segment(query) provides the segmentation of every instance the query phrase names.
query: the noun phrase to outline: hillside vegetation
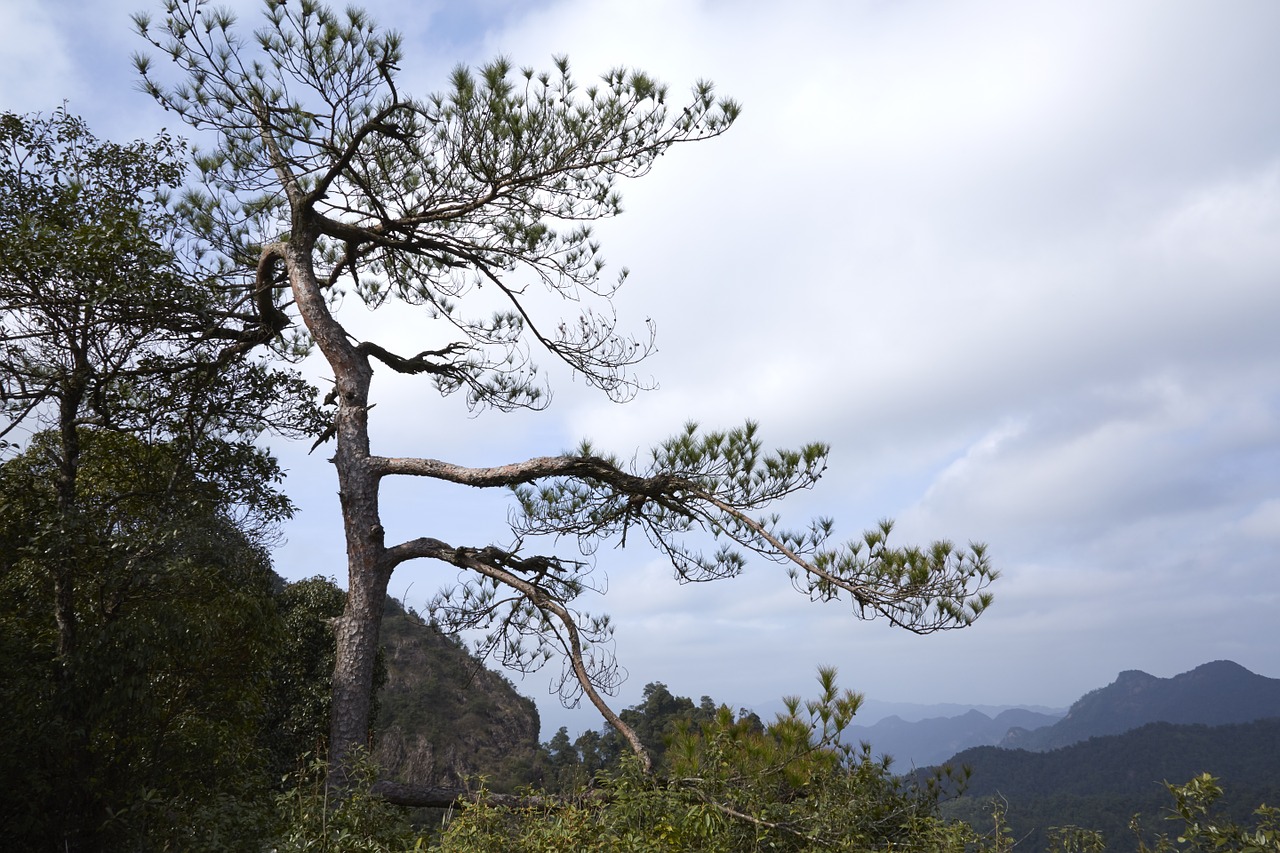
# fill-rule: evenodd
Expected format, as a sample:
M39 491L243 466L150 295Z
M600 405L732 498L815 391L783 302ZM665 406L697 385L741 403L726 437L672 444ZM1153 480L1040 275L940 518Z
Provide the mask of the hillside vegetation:
M388 597L382 630L382 643L387 679L380 691L374 756L385 778L422 785L462 788L483 776L492 790L505 791L535 781L540 721L534 701L517 693L512 683L471 654L457 637L447 636Z

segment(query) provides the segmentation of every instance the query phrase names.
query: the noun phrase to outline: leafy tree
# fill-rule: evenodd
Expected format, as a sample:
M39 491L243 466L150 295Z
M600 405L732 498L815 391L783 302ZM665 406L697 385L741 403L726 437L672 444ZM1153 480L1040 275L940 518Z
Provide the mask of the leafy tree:
M331 744L332 784L343 785L347 757L364 742L383 600L392 571L409 560L435 559L468 571L468 580L436 601L436 616L445 627L486 629L488 649L509 666L526 671L562 654L562 696L570 703L585 695L648 764L642 743L604 700L619 679L609 648L609 622L579 611L573 603L591 583L588 558L601 540L638 530L670 558L680 579L698 581L735 576L748 550L791 565L796 587L816 599L850 599L859 615L880 615L920 633L969 624L987 605L992 571L982 548L893 548L886 544L887 524L848 546L832 547L829 519L790 531L762 512L772 502L813 484L824 470L827 448L819 443L766 455L753 425L723 433L689 428L653 451L649 460L627 465L584 444L576 452L475 469L433 459L377 456L368 438L374 368L430 377L441 394L462 393L471 407L538 408L547 402L532 356L539 349L615 399L625 400L641 388L631 369L651 348L652 328L637 338L618 331L609 302L626 275L609 280L589 223L619 213L618 179L644 175L676 143L715 137L728 129L740 109L699 82L685 106L670 105L668 90L643 72L612 69L598 84L580 87L562 57L548 73L516 68L505 60L453 72L447 92L417 100L395 85L402 39L379 29L358 8L339 13L314 0L265 0L265 25L246 38L230 13L194 0L166 0L162 20L135 15L137 31L177 66L179 78L170 83L145 55L136 60L146 91L193 126L217 134L217 148L197 158L201 188L184 196L183 209L210 256L256 274L243 288L271 306L262 315L296 317L333 370L335 456L348 554L348 600L338 627ZM516 488L519 504L511 545L467 546L428 535L389 545L379 516L379 484L395 476L422 477L481 488ZM373 309L399 301L429 318L418 353L406 355L355 335L338 310L354 301ZM584 555L525 553L525 541L541 536L577 538ZM709 554L683 540L708 531L722 542ZM561 321L555 307L566 304L579 315Z
M580 770L583 762L575 743L569 739L567 728L562 725L544 747L549 759L548 764L553 777L553 785L546 786L553 790L559 790L562 786L574 788L581 786L588 780L581 778ZM565 786L561 779L569 784Z
M277 332L197 259L185 254L166 201L183 176L183 145L169 137L124 145L97 140L81 120L60 109L49 116L0 114L0 437L6 450L25 435L29 448L5 464L3 477L5 634L14 679L4 766L18 793L3 805L5 833L62 849L142 845L229 848L246 841L267 817L260 805L266 781L257 734L268 658L277 631L265 543L293 507L279 489L280 469L252 440L266 426L297 434L315 430L314 392L293 373L252 358L252 350Z
M620 711L619 717L641 742L655 767L662 768L668 744L680 732L715 719L720 707L708 696L702 696L698 706L688 697L673 695L664 683L656 682L645 685L640 703ZM626 739L617 729L607 725L601 731L587 730L570 743L566 729L562 728L544 748L551 760L552 777L543 784L547 789L567 793L592 781L601 770L617 773L629 748ZM758 717L744 709L743 718L763 729Z
M549 792L568 794L591 785L601 771L616 775L630 750L624 738L616 729L606 725L601 731L587 730L571 741L566 727L561 727L551 739L541 747L546 772L536 781L541 788ZM667 744L680 727L687 727L697 721L706 721L715 718L717 707L709 697L703 697L703 705L696 708L689 698L673 696L664 684L656 682L645 685L640 703L620 711L619 716L640 740L655 766L661 768Z
M326 748L334 642L330 621L342 611L345 593L322 577L284 585L271 570L264 545L246 535L239 521L255 508L233 506L237 492L185 469L175 478L174 447L147 444L123 432L81 430L82 460L76 491L81 523L75 549L78 643L70 656L59 655L50 604L55 591L47 569L50 516L57 516L53 434L39 434L27 451L0 465L0 702L7 712L0 735L0 836L6 849L108 849L261 850L261 840L273 827L272 793Z
M0 736L0 764L6 795L0 799L0 832L11 849L249 849L269 822L267 757L258 740L259 726L269 689L269 666L281 629L272 598L273 575L264 549L245 535L230 517L231 497L187 469L176 478L172 447L148 445L124 433L88 429L80 435L82 456L76 495L79 525L71 543L49 521L59 517L55 435L39 434L27 451L0 466L0 635L4 640L2 671L6 725ZM57 589L46 563L69 554L76 564L74 596L78 643L66 650L50 612Z
M1224 819L1214 813L1214 806L1224 793L1218 779L1207 773L1196 775L1182 786L1165 783L1165 787L1174 800L1174 805L1166 817L1170 820L1182 822L1182 827L1173 838L1161 832L1150 847L1142 836L1142 827L1138 818L1134 818L1131 828L1138 837L1138 853L1174 853L1178 851L1205 853L1275 853L1280 850L1280 808L1262 805L1254 811L1253 826L1241 825Z
M262 727L261 740L271 753L275 778L297 772L301 756L323 756L327 751L332 676L335 644L331 621L342 613L346 594L331 581L322 577L313 577L285 585L275 599L283 630L271 666L272 689Z
M269 525L289 511L289 503L272 485L280 479L277 466L252 440L266 425L297 434L314 430L317 418L311 389L294 374L247 359L247 352L264 338L262 324L213 278L193 275L180 264L173 236L174 219L164 202L183 177L182 146L170 137L124 145L97 140L83 122L60 108L49 117L0 114L0 417L0 439L17 436L19 429L51 428L58 441L44 447L57 461L57 510L46 567L53 575L59 655L70 656L76 643L75 555L79 511L76 502L81 430L86 426L129 431L151 441L166 441L173 464L197 469L237 496L250 497Z
M617 775L626 761L630 751L624 737L607 724L601 731L587 730L570 742L566 728L562 727L541 749L544 773L533 780L545 791L567 795L594 784L602 775ZM657 768L665 772L667 751L670 743L688 732L717 719L722 708L710 696L703 696L696 707L688 697L674 696L664 684L656 682L646 685L639 703L620 712L619 717L636 733ZM754 712L741 708L738 723L757 733L764 731L764 724Z
M709 697L704 697L701 705L695 706L690 698L674 696L662 682L647 684L642 693L642 701L632 708L622 712L620 716L635 732L656 764L660 766L669 741L678 730L713 720L720 709Z

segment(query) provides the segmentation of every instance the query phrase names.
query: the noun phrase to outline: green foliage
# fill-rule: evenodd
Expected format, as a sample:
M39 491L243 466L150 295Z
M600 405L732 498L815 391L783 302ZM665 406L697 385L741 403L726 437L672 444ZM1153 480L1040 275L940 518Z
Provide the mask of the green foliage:
M273 775L277 777L297 771L300 756L323 754L327 747L335 641L331 621L342 613L347 595L330 580L318 576L288 584L277 595L276 604L282 628L279 642L272 658L270 680L272 686L259 739L271 754Z
M262 807L268 787L264 754L256 745L257 724L268 689L268 662L280 635L271 594L273 576L264 551L244 536L215 505L201 500L204 483L175 476L164 447L152 448L123 433L84 432L75 529L63 528L42 443L0 467L0 614L7 653L3 661L7 724L0 736L0 764L10 796L0 799L0 832L44 849L102 843L117 847L170 845L192 850L246 849L269 817ZM80 642L68 650L59 650L48 561L51 553L76 560L76 613Z
M987 588L998 577L984 546L975 543L965 550L943 540L924 548L890 545L891 522L884 521L855 541L833 545L834 521L820 517L801 530L784 529L778 514L761 515L776 501L814 486L826 467L827 446L818 444L766 453L755 423L727 431L703 431L694 423L652 451L650 461L625 465L613 457L601 456L585 441L556 471L511 482L518 509L510 521L516 540L575 538L583 557L590 557L604 540L615 538L621 547L636 530L670 560L680 582L704 582L734 577L746 564L749 552L786 565L795 589L815 600L849 602L860 619L885 618L895 625L920 634L969 626L993 600ZM567 661L558 684L565 703L577 702L585 688L570 664L590 658L592 684L609 693L620 680L611 649L612 626L608 616L576 613L574 631L558 629L548 607L535 604L528 595L510 595L506 579L498 572L465 576L459 586L443 590L431 603L432 613L448 630L485 629L485 644L505 666L527 673L561 653ZM594 586L590 559L520 558L492 549L493 558L533 577L539 597L568 605ZM696 541L697 534L710 534L715 550Z
M277 808L281 827L270 848L278 853L384 853L422 849L422 841L406 822L402 812L369 792L375 773L375 767L367 756L352 756L351 788L338 797L325 783L327 764L321 759L311 761L293 777L291 787L277 798Z
M484 803L463 807L442 833L438 849L445 851L539 851L562 850L625 851L861 850L907 848L960 851L982 839L965 825L941 820L937 811L938 785L913 786L893 777L885 760L872 760L869 748L852 746L841 741L861 698L836 686L834 670L820 673L821 693L811 702L788 700L788 711L766 727L719 707L711 720L686 726L672 737L663 774L655 778L644 773L634 759L624 759L619 775L603 780L598 791L512 810Z
M1095 829L1086 829L1076 826L1068 825L1060 827L1051 827L1048 833L1048 850L1052 853L1104 853L1106 846L1102 833Z
M725 431L703 431L694 423L653 450L646 466L633 466L630 478L574 475L515 487L520 512L512 524L517 535L574 535L583 553L592 554L603 539L617 536L624 545L630 528L639 529L670 560L682 581L705 581L736 576L746 564L745 551L787 564L794 586L815 600L850 599L861 615L880 616L920 634L970 624L992 601L985 589L997 577L981 544L962 550L943 540L924 548L895 548L887 543L893 525L886 521L850 543L832 547L833 520L816 518L804 529L784 529L777 514L757 518L755 513L796 492L812 488L825 470L828 447L820 442L766 454L755 423L748 421L742 428ZM686 545L678 536L697 530L710 532L721 546L709 554ZM584 443L577 453L591 459L593 449ZM617 467L617 459L605 458L603 462Z
M617 179L644 175L673 144L719 135L735 120L740 108L700 81L683 107L669 105L667 89L642 72L614 69L594 85L580 86L563 57L547 73L517 68L501 58L476 70L455 68L446 91L418 100L395 87L403 41L397 33L377 28L363 9L335 10L320 2L267 2L265 24L248 38L230 13L190 0L165 0L162 17L135 15L135 28L162 55L174 60L181 78L172 84L148 55L134 59L147 91L193 126L219 133L217 148L196 158L201 186L186 193L178 209L228 267L256 270L264 247L291 236L301 211L318 232L312 261L333 298L347 285L370 308L394 299L424 308L428 317L445 320L461 333L459 342L406 359L371 345L368 351L394 370L431 374L443 394L464 390L471 405L541 406L546 400L528 357L527 341L535 342L617 398L629 396L638 386L628 371L652 346L615 333L611 312L584 311L581 321L541 329L522 294L524 286L504 278L518 269L566 300L612 295L622 280L602 282L603 258L588 223L620 213ZM463 308L480 285L494 285L506 304L494 313L489 302L470 314Z
M657 768L663 766L669 743L680 733L714 720L720 708L706 695L696 707L690 698L673 696L665 685L660 682L645 685L640 703L621 712L620 716L632 729L640 739ZM627 747L615 731L607 730L598 751L603 765L610 757L615 764ZM751 717L755 725L759 725L758 718Z
M212 455L234 453L249 460L254 454L252 439L266 426L291 434L314 434L322 427L313 389L292 371L282 371L244 357L251 336L245 325L246 308L218 279L186 266L178 219L167 203L185 173L183 144L164 133L151 142L116 143L98 140L82 120L59 108L51 116L0 114L0 377L0 412L10 421L0 427L0 437L32 418L42 426L87 421L170 442L198 467ZM260 465L237 484L241 489L277 481Z
M266 427L292 434L317 433L321 422L312 389L294 373L253 360L247 353L277 331L252 301L188 255L169 196L182 179L184 145L168 136L124 145L97 140L82 121L59 109L51 117L0 114L0 416L0 436L29 434L28 449L5 463L0 478L0 581L5 650L3 689L12 720L0 746L4 774L16 793L0 804L0 828L15 842L45 849L255 849L269 815L269 750L259 739L281 627L272 596L274 579L265 551L277 524L292 513L277 462L254 443Z
M162 242L174 223L160 201L183 180L182 144L164 133L153 142L136 142L126 145L97 141L83 121L60 108L49 117L0 113L0 230L4 235L3 281L10 299L20 288L33 298L8 305L12 311L40 310L37 287L49 290L52 284L66 286L77 300L73 309L92 314L91 323L138 326L131 318L168 299L180 310L185 304L171 254Z
M566 850L599 852L623 849L611 838L600 808L589 804L557 803L513 809L492 806L482 798L476 804L463 807L453 816L437 841L430 849L442 853L549 853Z
M586 730L572 743L564 726L541 749L543 761L531 781L548 791L567 795L591 785L602 774L616 777L630 751L629 745L616 729L606 724L602 731ZM681 732L716 718L719 707L709 696L703 696L697 706L687 697L673 695L664 683L656 682L645 686L640 703L620 711L619 717L637 735L656 767L662 767L670 742ZM744 724L763 728L757 716L743 710Z
M212 498L208 483L175 468L166 447L151 447L124 434L86 430L78 489L79 520L74 545L80 641L69 659L60 658L52 609L53 588L47 569L47 542L70 532L48 526L58 516L43 439L0 467L0 695L7 721L0 734L0 837L18 848L237 850L256 851L276 821L271 795L307 752L322 748L328 735L329 686L335 645L329 619L341 612L346 594L319 577L278 588L264 551L239 532Z
M47 433L36 437L28 451L0 465L0 698L6 710L6 725L0 732L0 836L15 846L45 849L105 846L111 849L255 850L274 819L270 797L282 774L296 769L300 755L323 744L328 731L328 690L334 642L328 619L342 610L343 591L318 578L287 586L280 593L264 549L243 534L229 515L242 495L183 467L170 447L146 444L124 433L83 429L73 528L58 507ZM49 562L73 558L79 643L60 653Z
M1214 806L1224 793L1216 778L1204 772L1181 786L1166 783L1165 787L1175 801L1168 820L1181 821L1182 826L1174 837L1162 832L1150 847L1142 837L1142 826L1136 817L1131 826L1138 837L1138 853L1229 853L1277 853L1280 849L1280 809L1263 805L1254 811L1253 826L1242 826L1226 820L1215 814Z

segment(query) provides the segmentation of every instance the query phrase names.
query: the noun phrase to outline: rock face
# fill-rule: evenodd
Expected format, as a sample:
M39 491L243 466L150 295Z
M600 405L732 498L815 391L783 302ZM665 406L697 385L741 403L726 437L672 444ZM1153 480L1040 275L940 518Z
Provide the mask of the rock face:
M387 680L380 692L374 754L384 778L425 786L459 787L474 783L483 774L490 789L502 791L525 779L538 747L540 721L533 701L519 694L505 677L488 669L455 638L447 636L391 601L385 614L382 637Z
M1233 662L1216 660L1171 678L1163 679L1135 670L1121 672L1112 684L1090 692L1073 704L1065 717L1053 725L1033 731L1013 730L998 744L1003 747L1042 751L1059 748L1097 736L1119 734L1153 722L1218 726L1280 716L1280 681L1255 674Z

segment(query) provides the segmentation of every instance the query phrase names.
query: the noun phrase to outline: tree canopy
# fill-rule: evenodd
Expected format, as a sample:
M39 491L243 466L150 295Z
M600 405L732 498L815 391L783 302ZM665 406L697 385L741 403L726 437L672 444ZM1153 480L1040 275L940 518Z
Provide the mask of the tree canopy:
M61 108L48 115L0 114L0 221L6 250L0 266L0 409L6 417L0 436L11 436L20 425L90 424L194 444L205 437L254 435L269 426L297 435L316 430L310 390L294 373L248 358L258 322L237 300L239 295L186 251L170 201L186 175L186 148L164 132L153 141L124 144L98 140L81 119Z
M262 532L289 514L291 503L278 489L279 467L253 440L268 426L293 435L314 432L317 415L313 390L296 374L251 357L254 328L246 332L235 294L198 268L183 263L168 196L181 182L185 169L182 144L162 133L154 142L115 143L99 141L81 120L60 109L49 116L0 115L0 226L4 249L0 263L0 438L11 444L20 436L49 427L58 440L44 443L44 451L57 460L57 514L47 569L53 577L60 652L67 656L76 643L76 561L73 546L81 512L77 488L81 434L86 428L120 431L168 446L175 473L185 468L197 471L224 492L225 506L247 510L240 522L261 521Z

